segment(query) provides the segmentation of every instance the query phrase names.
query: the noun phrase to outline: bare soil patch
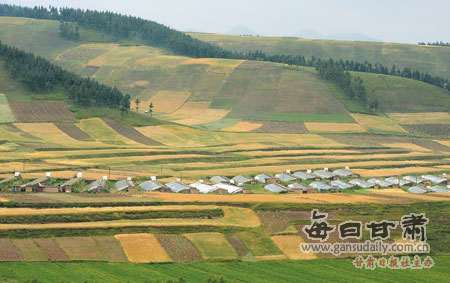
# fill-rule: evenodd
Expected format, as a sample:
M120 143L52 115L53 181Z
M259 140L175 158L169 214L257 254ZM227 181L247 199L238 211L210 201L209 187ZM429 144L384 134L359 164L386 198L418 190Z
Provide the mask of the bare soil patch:
M54 240L49 238L45 238L47 239L37 239L35 240L38 245L39 245L49 258L50 260L55 261L65 261L69 260L69 258L60 247L56 244Z
M246 246L238 236L227 236L227 239L228 241L235 250L239 257L242 257L248 254L249 252L248 248Z
M105 123L106 123L117 132L123 136L124 136L136 142L146 145L154 146L158 146L162 145L161 143L150 138L144 135L135 129L134 128L125 126L115 121L108 119L104 119Z
M157 234L155 236L171 258L174 262L183 263L188 262L199 261L202 259L200 255L195 247L187 238L182 235Z
M258 212L257 214L261 221L264 228L267 233L271 234L275 234L280 233L286 230L290 225L289 219L281 212Z
M16 102L12 101L10 104L16 116L18 121L47 121L70 120L75 120L75 114L69 110L69 106L65 103L51 102Z
M67 124L59 123L55 123L55 126L59 128L62 131L71 137L76 140L83 141L92 139L89 135L73 124Z
M0 261L21 261L22 259L19 253L11 241L7 239L0 239Z

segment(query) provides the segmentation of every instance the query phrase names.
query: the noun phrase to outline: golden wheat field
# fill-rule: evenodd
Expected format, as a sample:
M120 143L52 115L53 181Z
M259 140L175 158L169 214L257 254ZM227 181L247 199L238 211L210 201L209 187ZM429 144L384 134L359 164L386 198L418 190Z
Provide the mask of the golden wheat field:
M447 112L427 112L425 113L389 113L388 116L394 120L401 124L450 124L450 114Z
M190 96L190 92L182 91L160 91L147 101L142 101L140 105L142 109L147 109L151 102L155 108L153 110L155 114L166 114L174 112L182 106Z
M185 125L190 125L188 126L195 125L204 124L216 121L221 119L227 115L230 111L231 110L217 109L206 109L198 115L190 118L174 121L177 123Z
M220 129L223 131L238 132L247 132L252 131L258 129L264 125L262 123L258 123L247 121L241 121L236 124L232 126Z
M272 236L271 239L278 247L287 257L288 259L293 260L310 260L318 258L314 253L302 253L299 247L300 243L305 243L301 236L286 235L286 236L281 235L279 236Z
M310 122L306 122L305 125L307 129L311 132L365 132L366 130L360 125L356 123L328 123Z
M407 133L406 132L403 128L402 128L394 121L390 119L387 117L383 117L370 115L360 114L351 114L354 119L363 127L370 131L391 132Z
M199 115L209 107L210 103L209 101L205 102L191 102L189 101L185 103L179 108L174 112L167 115L163 116L165 119L172 120L180 120L194 117Z
M139 263L154 263L171 262L171 259L153 234L142 233L140 234L119 234L114 236L119 241L123 248L127 257L130 262Z

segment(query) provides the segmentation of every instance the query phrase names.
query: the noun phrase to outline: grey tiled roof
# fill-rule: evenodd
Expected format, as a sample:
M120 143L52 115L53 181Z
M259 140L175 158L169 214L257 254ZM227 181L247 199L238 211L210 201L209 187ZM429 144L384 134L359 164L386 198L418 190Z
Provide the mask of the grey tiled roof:
M390 183L399 185L400 187L403 186L411 184L411 182L406 180L395 178L397 177L389 177L384 179L386 180L384 181L390 182Z
M389 187L393 186L393 183L377 178L372 178L367 181L367 182L375 184L377 184L381 187Z
M266 181L266 179L274 178L272 176L265 174L260 174L256 176L255 175L255 180L256 180L261 183L265 183Z
M213 185L213 187L218 188L224 189L228 191L229 194L234 194L242 192L244 190L240 187L239 187L232 185L220 183L221 184L217 184Z
M446 178L445 178L433 175L427 175L423 177L426 180L428 180L435 184L440 184L448 181L447 180Z
M446 193L450 192L450 190L444 187L440 186L434 186L430 188L431 190L432 191L438 193Z
M409 188L408 187L408 192L416 194L421 194L426 193L426 190L422 187L418 186L414 186Z
M348 170L344 169L338 169L334 171L333 172L333 173L341 177L349 177L354 174L354 173Z
M211 182L216 184L221 183L229 183L230 179L224 176L213 176L215 177L211 177L210 180Z
M294 176L302 180L316 179L315 178L315 176L302 171L298 171L293 174L293 176Z
M327 171L323 170L316 170L318 171L314 171L313 174L318 177L322 179L328 179L332 178L337 175L332 172Z
M192 187L198 189L200 193L206 194L209 193L213 192L218 189L216 187L202 183L198 182L190 185L190 187Z
M120 181L119 181L115 183L115 187L116 191L120 191L134 186L134 183L130 180L131 181L127 180L122 180Z
M90 191L98 189L100 187L105 187L106 185L106 180L102 179L98 180L97 180L91 183L90 183L88 191Z
M349 189L355 186L353 185L340 180L333 180L335 181L331 181L331 186L338 187L340 189Z
M172 192L177 193L190 189L189 186L180 182L169 182L171 183L167 183L166 185Z
M305 190L308 188L302 184L298 183L294 183L289 185L288 184L288 188L293 189L301 190Z
M420 178L412 176L407 176L403 177L403 179L408 181L414 184L419 184L423 182L424 180Z
M367 182L363 180L357 179L352 179L354 180L350 180L349 183L360 187L363 188L370 188L374 186L374 184L369 182Z
M279 185L275 184L269 184L265 186L264 189L269 191L275 193L287 192L287 190L283 187Z
M164 185L156 181L150 180L145 182L144 182L139 185L140 188L146 191L153 191L162 188Z
M232 179L236 185L241 183L242 184L248 183L252 181L253 180L248 177L241 175L239 175L232 178Z
M296 180L296 178L286 173L281 173L276 175L276 178L283 182L291 182Z
M319 191L324 190L328 190L332 189L332 187L325 183L318 181L314 182L312 182L309 186L312 188L314 188L318 190Z

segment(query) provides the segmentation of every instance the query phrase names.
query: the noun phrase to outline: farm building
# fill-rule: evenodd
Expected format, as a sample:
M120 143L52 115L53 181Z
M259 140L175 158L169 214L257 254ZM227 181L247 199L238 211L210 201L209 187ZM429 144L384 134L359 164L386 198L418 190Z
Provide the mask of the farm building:
M234 184L238 185L240 184L244 185L242 184L252 183L253 180L251 178L241 175L237 175L239 176L236 176L231 179L231 183Z
M228 194L228 192L226 189L213 186L209 185L199 182L189 185L199 191L199 193L206 194Z
M411 183L410 181L405 180L394 177L387 177L389 178L385 178L385 182L386 181L391 183L395 185L394 186L400 187L408 185L412 184Z
M415 186L408 188L408 192L415 194L423 194L427 192L423 187L419 186Z
M164 185L160 183L155 180L148 180L150 181L146 181L140 184L139 187L140 188L145 191L152 192L150 191L167 192L171 192L171 190L167 187Z
M216 184L212 186L219 189L227 190L228 194L234 194L241 193L245 190L241 187L239 187L232 185L226 184L220 183L222 184Z
M292 175L298 179L305 181L307 180L311 180L316 178L317 177L309 173L301 171L298 171L296 172Z
M305 195L308 191L308 188L302 184L298 183L295 183L288 185L288 188L291 189L287 192L300 193L305 193Z
M322 170L317 170L312 173L318 178L323 179L335 179L335 178L337 175L332 172L331 172L326 169Z
M224 176L213 176L215 177L211 177L210 180L212 183L217 184L222 183L226 184L230 183L230 179Z
M91 183L90 184L88 190L90 192L105 192L107 189L107 184L105 179L99 179L101 180L97 180Z
M275 175L276 178L282 182L291 182L296 181L296 178L286 173L282 173Z
M353 185L340 180L333 180L335 181L331 181L331 186L334 187L338 188L339 190L343 190L352 188L355 186Z
M60 186L61 190L59 191L64 192L72 192L72 186L81 179L77 177L75 178L71 178L73 179L68 180Z
M412 176L407 176L403 177L403 179L412 183L413 184L418 184L423 183L424 180L420 178Z
M269 184L265 186L264 185L264 189L271 192L276 193L286 193L288 190L284 187L278 184Z
M450 192L450 190L444 187L437 185L436 186L430 187L430 191L438 193L446 193Z
M174 182L167 183L166 186L174 193L183 193L187 194L192 193L199 193L199 190L195 188L189 186L185 184L178 181L174 181Z
M13 192L17 191L28 192L37 191L38 187L45 185L51 178L51 174L47 173L45 177L39 178L32 181L28 183L24 184L19 187L13 187Z
M394 184L378 178L372 178L367 181L367 182L372 183L376 186L374 187L382 187L380 188L392 187Z
M373 183L367 182L363 180L357 179L352 179L354 180L350 180L349 183L355 185L355 186L359 186L361 188L371 188L375 186L375 184Z
M259 182L260 183L277 183L281 182L277 179L269 175L265 174L260 174L254 177L255 181Z
M442 177L433 175L427 175L422 177L425 181L428 181L434 184L442 184L447 182L447 178Z
M349 170L348 166L346 169L338 169L332 172L336 175L340 177L357 178L358 178L358 174L355 173Z
M129 191L127 190L135 186L131 179L132 178L127 178L126 180L122 180L115 183L115 190L118 191Z
M321 191L329 191L333 188L332 187L325 183L319 181L315 181L310 184L309 187L316 190L320 192Z
M45 186L40 186L37 188L37 192L48 193L56 193L61 192L61 188L57 186L47 186L43 185Z

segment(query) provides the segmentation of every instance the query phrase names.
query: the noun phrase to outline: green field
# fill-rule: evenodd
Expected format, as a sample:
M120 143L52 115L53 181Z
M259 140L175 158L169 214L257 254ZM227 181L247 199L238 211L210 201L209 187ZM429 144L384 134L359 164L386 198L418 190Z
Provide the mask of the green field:
M96 262L62 263L0 263L0 279L22 282L36 280L40 282L59 282L63 281L80 282L90 281L101 282L150 282L168 282L166 281L177 282L182 278L188 282L208 282L208 279L219 281L222 277L226 282L313 282L323 282L327 281L338 282L348 282L357 279L366 282L394 282L400 279L405 282L445 282L448 278L450 261L449 257L442 256L433 258L436 264L432 269L416 270L394 270L390 269L362 270L356 269L352 264L351 259L324 259L308 261L263 262L253 263L238 262L224 263L159 264L100 263Z
M268 37L238 36L217 34L195 33L189 33L194 37L223 47L232 50L246 52L250 50L259 50L274 54L285 54L302 55L308 58L313 56L323 58L331 58L356 61L361 62L380 63L389 67L393 65L397 67L410 67L411 69L418 70L445 77L450 78L450 49L445 47L422 46L407 44L372 42L362 42L327 40L313 40L288 37Z
M5 123L17 121L10 106L7 98L4 94L0 93L0 123Z

